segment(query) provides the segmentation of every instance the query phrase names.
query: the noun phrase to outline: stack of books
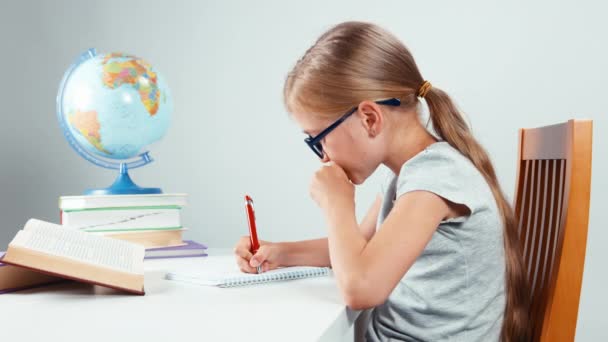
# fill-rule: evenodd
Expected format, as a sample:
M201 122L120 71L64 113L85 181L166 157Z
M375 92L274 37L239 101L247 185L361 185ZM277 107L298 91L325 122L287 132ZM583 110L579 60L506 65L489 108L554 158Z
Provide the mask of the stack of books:
M147 195L101 195L79 196L63 196L59 198L60 221L63 226L69 228L128 241L143 245L146 249L184 246L183 236L184 228L181 221L181 208L186 205L187 194L151 194Z

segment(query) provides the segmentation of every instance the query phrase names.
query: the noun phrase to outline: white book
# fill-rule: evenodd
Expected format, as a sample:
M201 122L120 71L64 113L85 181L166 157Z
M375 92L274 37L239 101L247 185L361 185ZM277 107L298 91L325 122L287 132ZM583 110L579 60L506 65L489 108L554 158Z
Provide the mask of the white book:
M61 216L62 225L66 227L91 232L106 232L130 230L171 229L176 229L181 227L181 217L179 209L172 208L168 209L164 208L130 209L117 208L113 209L100 208L94 210L62 211Z
M77 196L61 196L59 199L59 208L63 211L85 210L95 208L139 207L157 207L161 206L180 207L187 205L187 194L181 193L175 193L171 194L158 194L136 195L99 195Z

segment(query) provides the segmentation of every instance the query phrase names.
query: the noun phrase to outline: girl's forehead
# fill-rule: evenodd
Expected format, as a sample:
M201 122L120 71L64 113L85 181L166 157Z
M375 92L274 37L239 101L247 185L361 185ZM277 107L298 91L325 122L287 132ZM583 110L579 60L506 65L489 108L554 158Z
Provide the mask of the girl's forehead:
M304 112L296 112L294 111L291 115L301 129L304 133L312 135L321 131L331 124L332 120L328 118L324 118L320 116Z

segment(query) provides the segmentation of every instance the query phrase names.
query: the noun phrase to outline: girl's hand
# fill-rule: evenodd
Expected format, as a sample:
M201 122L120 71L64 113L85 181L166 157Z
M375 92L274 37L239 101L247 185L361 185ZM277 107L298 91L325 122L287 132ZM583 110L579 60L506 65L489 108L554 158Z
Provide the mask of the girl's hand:
M333 162L330 162L323 165L314 175L310 187L310 194L314 201L327 213L330 207L346 208L354 210L354 206L355 188L342 168Z
M257 273L257 266L262 265L262 272L278 268L280 265L280 258L282 254L279 244L265 241L260 241L260 247L255 255L250 252L251 248L250 236L243 236L237 243L234 249L237 264L242 272L249 273Z

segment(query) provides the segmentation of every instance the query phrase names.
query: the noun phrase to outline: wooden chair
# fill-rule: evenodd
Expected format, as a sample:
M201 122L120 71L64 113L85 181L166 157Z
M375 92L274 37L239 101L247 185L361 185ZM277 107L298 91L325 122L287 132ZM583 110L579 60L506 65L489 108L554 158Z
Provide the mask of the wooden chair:
M531 322L534 341L574 341L584 265L589 213L592 152L592 120L570 120L564 123L532 129L520 129L519 136L518 166L515 199L515 212L519 221L518 231L522 248L523 258L531 288Z

